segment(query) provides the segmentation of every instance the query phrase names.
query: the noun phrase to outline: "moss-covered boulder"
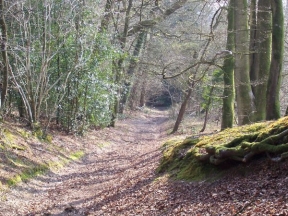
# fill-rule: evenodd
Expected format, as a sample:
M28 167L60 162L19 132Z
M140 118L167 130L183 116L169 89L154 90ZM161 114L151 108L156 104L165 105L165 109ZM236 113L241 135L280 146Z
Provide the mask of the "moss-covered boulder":
M215 172L215 165L225 164L235 161L246 162L252 159L256 155L265 155L272 161L281 161L288 157L288 117L284 117L276 121L272 121L252 124L239 127L230 128L215 134L196 137L189 137L183 140L173 140L166 142L163 146L163 156L158 170L159 172L172 171L180 178L191 178L202 175L208 171Z

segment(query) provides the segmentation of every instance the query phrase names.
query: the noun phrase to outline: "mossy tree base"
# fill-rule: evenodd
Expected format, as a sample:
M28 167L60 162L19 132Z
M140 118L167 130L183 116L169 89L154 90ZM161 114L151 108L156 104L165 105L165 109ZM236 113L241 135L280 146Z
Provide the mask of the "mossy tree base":
M207 167L207 164L219 165L231 160L243 162L247 162L253 159L254 156L259 155L267 155L271 161L280 161L288 158L288 116L275 121L263 122L244 126L227 129L216 134L195 138L187 138L184 140L169 141L164 146L163 157L158 170L159 172L175 170L178 169L178 175L181 179L181 173L190 169L190 171L183 176L185 179L190 177L186 175L192 175L194 171L190 168L193 166L195 170L195 164L201 167Z

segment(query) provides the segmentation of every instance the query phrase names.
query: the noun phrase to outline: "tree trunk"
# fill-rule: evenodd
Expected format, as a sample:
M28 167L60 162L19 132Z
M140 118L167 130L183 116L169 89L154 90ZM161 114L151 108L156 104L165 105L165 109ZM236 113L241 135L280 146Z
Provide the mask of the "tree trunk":
M257 17L256 19L257 13L257 0L251 0L250 7L250 48L249 46L250 53L249 58L250 56L250 77L252 72L253 74L253 70L255 66L256 50L256 46L257 40L256 36L257 32ZM253 88L252 89L253 91Z
M283 5L282 0L271 0L272 12L272 51L270 71L268 81L267 94L266 117L267 120L277 119L280 118L280 102L279 95L281 82L282 66L283 62L284 44L284 22Z
M235 18L234 16L235 39L235 74L236 96L238 116L238 123L241 125L248 124L253 122L253 116L254 98L250 83L249 68L249 31L248 27L247 6L247 0L233 0L235 5L234 10Z
M20 118L24 118L25 116L25 106L22 98L19 92L17 92L17 97L16 95L17 101L17 105L19 116Z
M208 115L211 103L212 103L212 96L215 86L212 86L209 93L209 97L208 101L206 105L205 112L205 118L203 126L201 130L200 131L200 132L204 132L205 131L208 119Z
M250 77L253 94L255 94L255 87L258 83L259 64L258 48L257 38L258 34L257 23L257 0L251 0L250 7L250 45L249 49L250 53L249 52L250 64ZM269 1L271 0L267 0Z
M115 124L116 122L119 109L119 105L120 91L119 84L120 86L121 74L121 67L119 67L119 64L120 62L122 66L120 59L117 66L117 63L113 62L113 69L115 76L115 80L114 82L117 86L118 84L116 91L117 91L115 97L114 96L114 101L111 105L110 103L111 116L111 120L109 124L110 127L115 127Z
M139 102L139 106L141 107L145 106L145 101L146 91L146 87L148 75L146 72L145 75L142 75L143 77L141 85L140 98Z
M116 122L117 116L118 115L120 102L121 96L122 76L121 77L122 72L122 68L124 60L122 56L121 56L116 63L114 63L115 83L118 87L116 97L115 95L114 103L112 106L112 116L111 121L109 125L110 126L114 127ZM119 40L122 51L124 51L126 44L128 34L128 30L130 21L130 13L132 8L133 0L129 0L127 9L126 10L124 28L123 32L120 36Z
M105 14L102 20L101 19L101 24L99 30L99 32L106 32L108 28L108 26L112 17L112 8L114 4L114 0L108 0L106 1L105 10Z
M173 129L171 133L175 133L178 129L180 125L180 124L183 119L185 113L186 107L191 96L194 85L194 81L192 84L190 84L188 91L182 104L181 105L178 116Z
M4 65L2 73L1 94L1 101L0 108L3 109L4 107L4 103L7 95L8 85L9 64L9 62L7 50L7 42L8 38L7 33L7 26L5 21L4 8L4 1L2 0L0 0L0 18L1 38L1 52L3 60L3 65Z
M223 67L224 85L223 100L222 115L221 130L232 127L233 126L234 116L234 106L235 94L234 73L234 59L233 55L230 55L225 58ZM228 32L227 39L227 43L226 48L233 53L234 53L235 48L234 41L234 22L233 1L230 1L227 18L228 22L228 26L227 28Z
M199 63L195 69L195 71L192 79L192 83L190 80L188 81L189 87L187 94L180 108L178 116L173 129L171 133L175 133L178 129L181 122L184 116L187 104L189 100L192 93L192 89L194 88L195 83L203 79L205 74L209 70L210 66L208 66L203 74L200 78L197 78L196 79L198 70L199 70L200 65ZM204 57L210 44L213 39L213 37L209 37L204 45L204 46L200 53L201 53L199 57L198 55L198 60L200 61L204 60ZM211 34L213 34L213 30L214 30L217 28L218 24L218 22L214 23L214 26L213 23L214 19L213 18L210 26L211 28ZM215 17L220 10L220 9L214 14Z
M270 0L259 0L258 6L257 21L257 27L256 36L255 40L256 42L255 46L254 63L251 67L250 74L252 84L252 88L255 98L255 105L256 111L254 117L256 121L260 121L265 120L266 116L266 98L267 82L270 69L270 65L271 61L270 62L271 52L271 23L272 19L271 12L271 4Z
M140 103L137 103L140 96L140 93L138 88L140 83L140 82L139 78L136 78L133 83L132 87L130 86L129 85L130 90L129 91L129 97L127 101L127 106L128 106L130 110L135 110L136 106L140 105L138 104Z
M124 86L125 89L123 89L121 96L120 104L119 109L119 113L123 113L127 100L131 90L131 82L133 82L133 78L135 77L135 69L137 68L138 64L138 59L141 54L141 50L143 46L147 34L148 33L143 31L143 32L140 33L137 39L135 47L132 58L131 58L128 70L127 71L127 75Z

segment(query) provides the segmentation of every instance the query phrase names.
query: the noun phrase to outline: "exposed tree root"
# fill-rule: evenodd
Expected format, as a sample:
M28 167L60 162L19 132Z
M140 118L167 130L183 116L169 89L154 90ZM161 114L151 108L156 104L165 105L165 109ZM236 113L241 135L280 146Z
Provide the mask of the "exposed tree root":
M250 134L245 134L229 141L230 142L214 145L208 144L205 146L206 154L201 154L197 155L196 159L200 161L208 161L214 165L218 165L228 160L234 160L243 162L247 162L251 160L254 156L259 154L266 153L270 160L276 162L284 160L288 157L288 144L287 139L288 133L288 129L280 126L280 130L276 130L273 128L268 131L269 135L263 136L263 129L259 130L258 132L254 132ZM217 139L216 140L221 138L213 137ZM271 154L276 155L272 157Z
M208 164L219 165L225 163L229 163L229 161L239 161L245 163L250 161L257 155L264 155L266 154L270 161L278 162L288 158L288 116L275 121L265 122L227 129L216 134L194 138L188 138L183 141L179 140L168 143L165 147L164 156L161 162L159 170L165 171L165 167L169 167L169 170L176 168L180 170L191 170L188 172L194 172L190 166L198 163L198 165L203 164ZM185 149L185 156L180 149Z

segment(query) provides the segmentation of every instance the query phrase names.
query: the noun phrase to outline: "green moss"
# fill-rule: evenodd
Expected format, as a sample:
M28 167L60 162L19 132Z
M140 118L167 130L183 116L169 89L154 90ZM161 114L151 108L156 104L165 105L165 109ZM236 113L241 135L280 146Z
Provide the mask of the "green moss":
M62 158L58 161L50 161L47 163L50 169L52 170L56 170L62 168L67 164L69 163L69 160Z
M34 130L32 133L34 136L41 140L43 139L43 133L42 129L36 129L38 130Z
M16 184L21 182L22 180L20 176L21 175L18 175L14 176L14 177L10 179L9 178L7 182L8 186L12 186L16 185Z
M41 127L41 124L38 122L32 124L32 128L33 132L32 130L32 135L39 139L40 140L45 140L45 139L47 136L43 131Z
M270 123L267 127L260 131L259 132L257 139L257 141L260 141L267 138L268 137L274 134L280 133L288 128L288 118L286 117L284 117L274 122L267 122Z
M27 168L24 171L17 175L7 180L7 185L9 186L13 186L21 182L22 181L28 180L39 175L43 174L49 170L54 169L58 169L63 167L73 160L77 160L84 156L84 152L82 151L77 151L71 154L70 154L68 158L61 157L59 161L51 161L44 164L35 165ZM13 160L13 164L18 165L24 166L26 164L25 163L19 160Z
M22 137L26 139L30 137L30 133L28 131L20 129L19 132Z
M26 167L27 165L26 166L25 162L18 158L12 157L8 157L7 155L7 158L10 163L11 164L16 167Z
M195 148L195 144L199 141L198 138L187 138L182 142L179 140L174 142L170 140L169 142L164 144L166 148L163 153L163 157L157 171L161 173L162 172L169 172L170 174L178 179L193 180L199 181L204 179L210 176L215 175L215 167L207 163L201 163L195 159L195 154L194 150Z
M163 146L163 157L157 170L158 172L162 172L166 170L170 171L180 167L181 165L181 159L185 156L187 151L198 142L198 138L188 138L183 141L179 140L171 140L166 142Z
M207 179L213 180L214 179L218 177L222 174L222 171L216 167L210 164L206 163L202 163L195 160L190 160L190 162L185 164L185 166L183 166L181 170L180 169L177 175L177 178L186 180L201 181Z
M16 144L12 144L10 147L13 149L19 150L22 151L26 150L26 147L17 145Z
M85 155L84 151L79 150L79 151L74 152L67 157L62 157L64 156L59 157L59 160L57 161L52 161L48 162L48 164L51 169L58 169L63 167L71 162L71 161L78 160L84 156Z
M55 161L51 161L47 163L50 169L58 169L63 167L71 162L71 161L78 160L84 156L85 155L84 151L77 151L71 154L67 157L59 157L59 160Z
M64 153L65 151L66 150L62 147L58 145L56 145L52 142L53 143L49 143L48 148L49 152L50 150L51 152L56 150L56 151Z
M71 154L69 157L71 160L77 160L83 157L85 153L83 152L85 151L80 151L82 150L78 151L77 151Z
M176 139L167 141L163 146L163 156L157 171L162 173L167 172L176 177L182 179L202 180L204 178L219 176L219 175L223 171L210 163L220 164L222 162L228 160L247 161L251 155L252 155L264 152L269 152L275 154L281 154L284 159L285 155L285 152L288 152L288 135L277 136L282 132L288 129L288 116L273 122L270 121L226 129L218 133L207 136L203 136L196 139L192 137L182 140Z
M44 165L38 165L31 168L29 168L22 172L22 173L15 176L8 180L7 183L8 186L13 186L23 181L27 180L44 173L45 172L49 169L49 167L43 164Z
M1 135L2 135L1 139L2 137L2 141L5 147L6 144L7 145L12 145L14 142L15 139L14 135L7 129L5 128L1 130Z
M50 143L52 143L53 139L53 136L49 134L46 134L46 133L42 135L42 139L47 142Z

